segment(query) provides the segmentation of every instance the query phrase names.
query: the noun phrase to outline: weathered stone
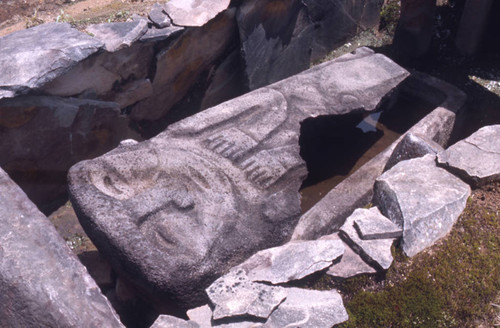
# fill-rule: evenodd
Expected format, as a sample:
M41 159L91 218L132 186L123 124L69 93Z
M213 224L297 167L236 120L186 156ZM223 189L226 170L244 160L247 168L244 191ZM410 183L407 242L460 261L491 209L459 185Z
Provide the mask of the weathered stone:
M288 295L284 302L274 311L266 322L263 327L270 328L290 327L313 328L329 328L343 322L348 320L348 315L343 303L341 296L335 290L327 291L321 291L296 288L287 288Z
M379 206L382 213L403 228L402 249L409 256L413 256L426 248L431 246L438 240L450 232L454 223L465 207L467 199L470 194L470 187L444 169L436 167L434 155L426 155L421 158L404 161L399 163L376 180L374 188L374 203Z
M378 27L381 7L383 2L375 0L331 0L327 1L323 0L301 0L307 9L315 28L313 38L311 60L316 61L322 58L331 51L345 42L351 37L360 29L365 29Z
M445 151L438 154L438 164L442 165L466 181L474 186L478 186L483 185L489 182L500 180L500 125L493 125L482 128L467 138L452 145Z
M154 42L164 40L166 40L170 38L174 38L180 35L184 29L183 27L171 26L164 28L159 29L152 25L140 39L141 42Z
M340 229L339 234L342 239L358 254L369 264L383 270L387 270L392 263L393 259L391 252L391 247L394 241L394 238L367 240L361 239L354 226L355 221L366 218L378 220L380 215L378 208L374 207L370 209L356 209L351 216L347 218L344 224Z
M401 13L395 35L394 40L394 44L400 52L401 58L415 58L424 55L427 51L431 43L434 26L434 16L436 0L401 0Z
M137 102L150 96L153 94L153 89L151 83L148 78L144 80L138 80L130 82L122 86L121 90L115 93L109 100L118 103L121 109L137 103Z
M403 138L397 145L387 163L383 171L387 171L399 162L405 160L421 157L427 154L436 154L443 150L443 147L435 142L424 137L421 137L412 133L407 133Z
M136 21L128 22L106 23L91 25L86 28L86 31L93 34L98 39L102 41L105 45L106 50L110 52L114 52L131 46L135 41L139 40L142 35L145 34L148 28L146 20L138 20Z
M221 328L257 328L262 327L262 323L256 322L246 321L242 321L241 318L234 318L233 322L231 322L231 319L224 320L226 323L214 322L212 319L212 311L208 305L205 305L200 307L186 311L190 320L195 322L202 328L210 328L214 327Z
M184 320L173 316L167 315L160 315L158 318L150 328L201 328L196 322Z
M38 88L69 70L75 64L101 49L103 45L100 41L76 30L66 23L49 23L12 33L0 39L0 51L1 55L0 61L0 98L10 97L27 92L31 89Z
M243 54L246 64L246 72L251 90L261 87L298 73L308 68L310 64L310 54L314 28L309 19L306 11L299 0L284 1L252 0L246 0L238 7L237 19Z
M155 3L151 9L151 10L148 16L150 20L154 25L156 27L160 29L167 27L171 25L171 21L167 14L163 11L163 6L157 3Z
M237 36L237 31L234 19L235 9L230 9L219 15L201 28L194 28L186 31L169 47L157 54L156 73L152 82L153 88L153 96L135 105L130 114L133 120L155 120L161 118L171 109L173 105L184 97L200 76L235 40Z
M1 152L0 164L24 190L32 200L44 211L50 208L52 201L65 194L66 190L66 175L70 166L83 159L95 157L116 146L121 139L134 135L128 127L128 120L120 115L118 105L114 103L72 98L65 99L56 97L20 97L0 100L0 154Z
M344 249L343 243L339 240L317 240L313 241L299 241L291 242L281 246L260 251L251 257L247 261L236 267L245 270L250 280L255 282L258 281L269 282L273 284L284 283L301 279L313 273L324 269L332 265L333 261L342 256Z
M398 238L402 236L402 229L397 225L387 218L380 213L378 209L375 207L370 209L366 216L361 217L354 220L354 225L361 239L368 240L373 239L377 239Z
M113 90L119 90L124 88L132 81L146 79L153 60L154 49L152 44L146 44L134 43L131 47L112 53L105 52L91 57L79 63L65 74L46 84L42 89L43 92L50 95L63 96L76 96L90 91L97 96L104 98L112 98L116 96Z
M246 86L246 78L244 72L244 63L242 58L240 49L236 49L230 53L222 63L218 66L210 83L204 94L200 109L210 108L230 99L234 98L248 92L248 88Z
M341 258L339 262L334 263L328 270L326 273L331 276L339 278L347 278L357 276L363 274L373 274L377 272L374 268L369 265L356 253L346 244L344 242L344 253ZM340 239L337 232L333 234L321 237L321 239L331 239L335 240Z
M181 26L202 26L218 15L221 12L228 8L230 0L205 0L201 1L197 0L170 0L164 5L165 11L170 17L172 20L173 24Z
M481 42L484 30L488 22L488 15L490 15L491 9L493 4L493 0L467 0L464 7L458 29L456 40L456 44L457 48L463 55L470 56L474 55L477 51Z
M240 268L236 268L215 281L208 287L206 291L210 300L215 306L213 313L213 319L217 320L222 318L238 316L252 316L267 319L271 313L287 296L287 289L280 287L257 283L250 281L245 271Z
M357 208L365 206L373 198L373 185L377 177L383 173L383 169L397 144L403 139L404 135L340 183L301 217L295 229L291 239L316 239L323 235L330 234L338 230L348 216ZM448 142L456 121L456 116L464 107L466 96L461 90L443 81L421 73L414 72L411 77L405 80L403 92L440 105L411 128L408 132L425 137L434 141L443 146Z
M4 171L0 169L0 304L0 327L76 327L84 323L88 326L101 327L122 327L116 314L93 280L47 219L8 176Z
M142 143L122 146L103 156L74 166L70 174L70 193L82 226L96 245L111 262L115 270L137 284L146 293L174 298L191 308L204 300L203 290L212 281L259 250L279 245L287 240L300 214L300 202L298 190L306 174L305 164L300 156L299 142L300 122L307 118L322 115L342 115L363 110L369 111L375 109L382 98L403 80L408 73L387 58L366 49L315 67L304 73L229 101L174 124L158 136Z

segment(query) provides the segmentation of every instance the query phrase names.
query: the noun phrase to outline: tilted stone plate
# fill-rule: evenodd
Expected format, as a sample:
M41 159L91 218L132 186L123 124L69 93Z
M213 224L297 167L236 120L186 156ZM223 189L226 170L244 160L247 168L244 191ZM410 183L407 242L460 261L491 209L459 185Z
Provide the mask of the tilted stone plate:
M374 110L383 98L408 76L407 72L389 59L362 47L356 52L318 66L295 76L214 107L175 124L153 139L141 143L124 145L96 159L79 163L72 168L69 175L71 198L83 227L102 253L109 259L116 270L150 294L161 298L172 297L186 306L200 305L206 298L202 291L219 276L257 251L284 243L290 236L300 214L299 188L307 173L304 162L299 155L300 122L307 118L322 115L337 115Z

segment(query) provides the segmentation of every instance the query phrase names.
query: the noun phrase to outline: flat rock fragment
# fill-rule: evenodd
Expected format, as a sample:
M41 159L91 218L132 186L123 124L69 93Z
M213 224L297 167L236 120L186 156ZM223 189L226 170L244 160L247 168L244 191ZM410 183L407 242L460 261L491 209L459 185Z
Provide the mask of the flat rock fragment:
M239 318L234 318L232 321L231 318L223 320L224 323L212 320L212 310L208 305L204 305L187 311L187 315L191 321L196 322L200 328L210 328L214 327L221 328L257 328L262 327L262 323L258 322L246 321L242 320Z
M156 27L160 29L167 27L171 25L171 21L167 14L163 11L163 6L157 3L155 3L152 7L148 17L150 20L154 25Z
M405 160L421 157L427 154L436 154L444 150L440 145L433 141L419 136L412 133L407 133L404 137L398 144L391 155L384 169L386 171L391 168L399 162Z
M436 166L436 156L426 154L424 157L400 162L390 170L381 175L376 181L374 187L374 202L380 209L382 213L403 228L402 249L410 258L430 246L450 232L454 223L465 207L467 199L470 194L470 187L459 179L443 169Z
M483 185L489 182L500 180L500 125L491 125L480 129L467 138L456 143L444 151L439 153L437 159L439 164L449 169L453 173L455 173L474 186L478 186Z
M367 215L354 220L354 225L361 239L367 240L368 239L377 239L398 238L402 236L402 229L397 225L387 218L380 213L378 209L374 207L369 210L369 214L374 214L372 215Z
M344 248L343 243L339 240L317 240L313 241L301 241L291 242L281 246L260 251L237 267L245 270L250 280L255 281L263 281L275 284L284 283L301 279L313 273L324 269L332 265L333 261L340 257L344 252Z
M172 20L173 24L181 26L202 26L228 7L231 0L171 0L164 5L165 11Z
M356 253L346 244L344 242L344 253L341 258L340 261L336 262L330 267L326 273L331 276L344 279L356 276L363 274L374 274L378 271L369 265ZM319 239L328 239L341 240L337 233L334 234L323 236Z
M381 215L378 209L375 207L370 209L356 209L351 216L347 218L344 224L340 229L339 235L348 245L366 261L384 270L388 269L392 263L393 259L391 252L391 247L394 241L394 238L366 240L362 239L355 227L355 221L367 218L377 217Z
M77 327L84 323L89 327L123 327L113 309L85 268L72 252L50 222L28 198L24 192L14 183L4 171L0 168L0 327Z
M85 29L90 33L91 33L98 39L104 42L106 50L110 52L114 52L130 46L142 36L148 29L146 20L138 20L136 21L128 22L106 23L91 25Z
M168 315L160 315L155 321L151 327L149 328L202 328L197 323L193 321L189 321L172 316Z
M252 316L266 319L276 307L287 297L286 288L251 282L243 269L235 269L226 275L216 280L206 291L215 308L213 312L213 319L217 320L222 318L238 316Z
M166 27L161 29L154 26L152 26L145 32L147 33L143 34L139 40L142 42L153 42L157 41L166 40L170 38L174 38L181 34L184 29L183 27L173 26Z
M299 138L301 121L322 115L342 115L374 110L383 98L409 74L385 56L376 54L365 48L330 62L324 63L298 75L215 106L169 126L166 130L148 141L119 147L103 156L76 164L69 174L71 198L82 226L103 255L115 263L114 269L134 283L143 293L173 298L188 309L206 303L205 289L216 279L260 250L277 246L287 241L300 215L300 195L297 191L308 172L300 155ZM302 267L297 272L287 271L288 277L271 278L279 280L301 276L310 272ZM154 80L162 78L158 70ZM178 46L173 44L169 51Z
M47 23L28 29L12 33L0 39L0 73L0 99L6 97L13 97L18 94L26 93L30 89L38 88L69 70L74 65L99 50L104 46L102 42L73 28L68 23Z
M337 291L333 290L329 291L321 291L296 288L287 288L288 295L286 299L271 315L262 327L271 328L293 327L310 328L329 328L348 320L348 315L340 295Z

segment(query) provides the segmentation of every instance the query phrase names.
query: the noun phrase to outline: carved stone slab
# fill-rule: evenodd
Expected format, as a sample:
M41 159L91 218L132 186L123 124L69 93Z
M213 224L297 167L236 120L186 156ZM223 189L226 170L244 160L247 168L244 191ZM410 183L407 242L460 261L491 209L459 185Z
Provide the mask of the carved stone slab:
M89 327L123 327L111 306L85 268L71 251L47 218L43 215L6 173L0 168L0 327L77 327L83 325Z
M133 145L124 145L94 160L82 162L73 167L69 175L71 197L82 225L90 237L119 273L124 275L148 293L163 297L173 297L191 307L202 304L205 299L203 291L212 281L259 250L282 244L289 238L300 214L299 188L306 174L305 165L299 154L300 122L307 118L322 115L337 115L374 110L383 98L409 74L385 56L376 54L365 47L356 52L318 66L298 75L216 106L175 124L153 139Z

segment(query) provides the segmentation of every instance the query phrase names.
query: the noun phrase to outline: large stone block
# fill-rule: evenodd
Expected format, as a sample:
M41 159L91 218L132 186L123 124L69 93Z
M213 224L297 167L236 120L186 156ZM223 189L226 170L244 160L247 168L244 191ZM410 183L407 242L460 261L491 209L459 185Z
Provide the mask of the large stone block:
M434 155L425 155L424 157L401 162L377 178L374 188L374 203L378 205L382 213L403 228L402 249L409 256L414 256L426 248L432 246L435 242L449 233L458 217L465 207L467 199L470 194L470 187L459 179L443 169L436 166Z
M123 327L111 306L85 268L78 260L49 221L36 207L2 169L0 170L0 327L77 327L83 325L87 327Z
M300 202L298 190L306 174L305 164L300 156L299 142L300 124L304 119L321 115L343 115L354 112L374 110L382 99L409 74L389 59L364 48L333 61L315 67L301 74L213 107L175 124L156 137L146 142L122 146L97 159L82 162L73 167L69 175L71 198L82 225L90 237L119 273L126 276L143 290L161 298L173 297L183 304L190 306L197 305L205 299L203 289L219 276L257 251L284 243L290 236L300 214Z
M66 192L66 175L69 168L78 161L100 155L116 146L120 140L133 135L129 129L127 119L121 116L119 107L116 103L72 98L46 97L20 97L0 100L0 151L1 155L0 164L24 190L32 200L44 211L51 209L50 202L58 198Z
M0 73L0 99L26 93L31 89L38 88L69 70L74 65L101 49L105 45L93 37L72 28L68 23L47 23L28 29L12 33L0 39Z
M493 125L482 128L467 138L456 143L438 154L438 163L459 176L466 181L474 186L479 186L494 181L500 180L500 125Z

